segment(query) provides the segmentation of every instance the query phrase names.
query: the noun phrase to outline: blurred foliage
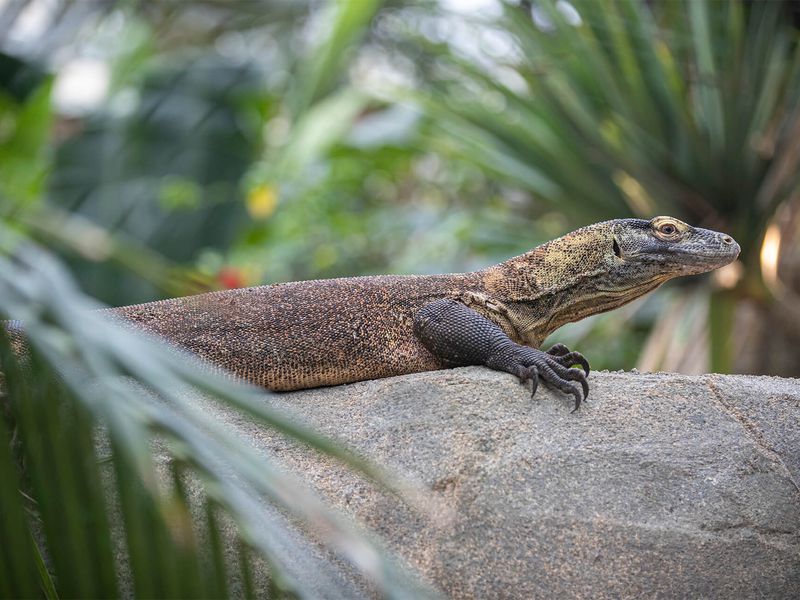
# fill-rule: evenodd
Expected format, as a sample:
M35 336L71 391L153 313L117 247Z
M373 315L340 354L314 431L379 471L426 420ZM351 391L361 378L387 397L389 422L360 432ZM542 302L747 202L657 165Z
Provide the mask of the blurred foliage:
M125 6L114 12L105 4L65 4L53 32L66 21L83 18L91 43L132 40L128 54L115 47L108 59L120 68L140 69L110 77L109 102L98 109L58 109L60 74L54 87L35 61L8 62L3 74L0 152L14 160L15 177L0 192L0 317L22 321L29 348L21 362L0 339L3 378L0 402L0 468L5 484L0 494L0 596L88 597L130 595L151 597L312 596L344 586L328 550L345 559L382 594L392 597L426 597L430 594L396 566L386 551L216 421L212 412L223 407L345 463L401 494L409 492L368 463L266 408L263 392L208 373L187 357L104 320L51 254L28 241L32 239L70 256L72 268L87 288L124 303L153 294L139 279L155 282L167 293L181 293L175 282L190 282L205 251L230 247L247 227L253 208L245 200L244 174L262 151L262 128L273 97L256 83L264 72L203 52L169 62L147 31L148 3L138 16ZM320 62L317 52L347 52L369 19L341 9L325 13L350 25L333 27L340 37L333 49L324 43L309 49L309 61ZM24 14L25 2L0 10L0 23ZM318 108L317 95L309 99L308 113ZM201 395L211 403L203 409L195 402ZM290 130L284 141L290 147L296 136ZM156 449L168 460L156 461Z
M246 591L258 565L258 597L290 595L309 597L342 584L329 560L318 553L296 523L313 523L313 537L348 559L390 597L427 596L364 533L325 506L314 495L219 423L215 410L226 409L349 464L384 485L388 478L369 464L270 409L263 401L265 392L209 372L194 360L105 318L74 286L54 259L35 247L5 242L3 250L14 249L14 257L0 256L0 304L4 313L21 317L30 349L21 363L1 332L0 365L4 378L0 417L0 469L4 483L0 491L0 596L32 597L40 587L48 597L90 597L142 596L147 597L254 597ZM14 239L10 231L2 228L3 239ZM313 566L316 576L309 580L307 569ZM231 544L239 554L224 551Z
M330 535L325 539L391 595L408 593L407 582L381 549L353 530L175 394L183 387L210 392L220 406L236 407L264 423L381 478L373 469L328 442L265 411L256 393L209 378L161 348L85 314L86 302L51 256L25 241L30 239L60 254L83 289L108 304L125 304L210 289L288 280L387 272L424 273L475 269L523 251L581 225L607 218L665 213L733 234L744 248L739 270L677 283L639 303L565 327L555 336L591 356L593 367L797 373L799 200L800 53L791 2L589 0L483 3L473 12L457 2L255 0L240 2L14 0L0 7L0 313L24 320L33 340L28 383L3 344L7 389L0 426L0 538L12 541L0 555L0 595L115 595L124 580L118 572L119 548L138 595L230 595L223 570L247 587L254 560L273 567L275 592L308 594L299 565L309 558L307 545L276 548L273 541L294 539L284 524L258 512L264 497L299 519L322 519ZM220 560L219 519L232 519L237 528L237 557ZM171 465L159 470L150 455L152 443L168 446ZM203 487L204 506L188 506L187 481ZM158 401L119 380L132 375L156 392ZM124 516L125 532L114 531L108 514L116 510ZM223 477L223 470L242 474L247 490ZM53 365L70 365L72 376L57 381ZM100 425L109 432L106 447L95 438ZM121 500L109 507L108 490Z
M796 191L800 172L795 144L800 98L800 53L796 44L797 32L787 20L783 3L645 2L608 0L570 4L537 1L532 15L510 6L494 25L510 48L484 66L464 57L447 45L432 46L432 60L442 63L428 69L426 105L437 117L437 122L457 141L464 157L534 192L537 198L569 213L576 224L630 214L647 217L658 211L681 214L693 222L729 227L741 242L749 260L759 245L763 230L779 203Z
M50 105L51 78L34 65L0 52L0 196L12 198L21 205L35 200L41 196L45 189L47 172L50 162L49 142L53 123Z
M546 0L506 7L494 21L471 25L475 35L490 49L477 59L458 44L418 36L419 21L408 29L414 40L427 48L425 69L418 82L427 93L411 92L453 142L460 156L502 179L530 191L537 200L566 215L574 226L627 215L649 218L657 214L672 214L695 224L731 232L741 244L744 272L732 277L736 290L707 289L708 319L699 320L688 341L709 338L711 361L685 362L685 348L674 348L670 360L649 364L647 368L730 370L733 366L735 304L748 299L771 304L761 279L759 258L765 231L782 205L797 198L800 158L796 141L800 132L800 48L786 3L592 1L567 3Z
M60 145L50 181L50 194L54 204L126 236L177 263L191 263L202 249L228 249L250 222L239 189L241 177L259 153L263 113L269 110L269 98L261 92L260 77L253 69L200 58L181 68L161 69L144 78L138 90L139 98L126 114L99 114L83 120L77 127L81 128ZM148 300L157 292L140 278L117 278L115 265L96 263L77 269L81 283L111 305Z

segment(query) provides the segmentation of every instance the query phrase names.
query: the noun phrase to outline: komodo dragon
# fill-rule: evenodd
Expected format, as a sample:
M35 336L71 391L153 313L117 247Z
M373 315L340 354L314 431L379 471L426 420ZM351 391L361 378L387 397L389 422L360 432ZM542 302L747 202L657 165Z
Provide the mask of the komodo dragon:
M710 271L734 261L741 250L731 236L690 226L672 217L657 217L651 220L618 219L587 226L497 265L472 273L419 276L373 276L297 282L223 291L110 309L110 313L145 331L151 332L254 384L274 390L292 390L338 384L458 366L481 365L511 373L524 382L531 380L534 394L539 378L575 398L575 410L588 395L588 361L559 343L545 352L537 349L549 334L564 324L619 307L652 290L671 278Z

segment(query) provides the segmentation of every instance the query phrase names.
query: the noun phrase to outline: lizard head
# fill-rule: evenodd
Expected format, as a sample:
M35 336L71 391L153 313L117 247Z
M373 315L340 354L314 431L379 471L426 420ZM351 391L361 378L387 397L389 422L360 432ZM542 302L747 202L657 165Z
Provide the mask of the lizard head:
M729 235L692 226L672 217L660 216L650 220L634 219L620 219L602 222L579 229L487 270L486 285L500 297L527 307L525 316L516 319L519 337L535 346L561 325L619 307L651 291L672 278L711 271L734 261L740 252L739 246Z
M644 281L653 278L665 281L674 277L702 273L724 266L736 259L741 249L730 235L691 226L673 217L659 216L650 220L622 219L611 222L611 237L608 258L612 271L624 272L627 277Z

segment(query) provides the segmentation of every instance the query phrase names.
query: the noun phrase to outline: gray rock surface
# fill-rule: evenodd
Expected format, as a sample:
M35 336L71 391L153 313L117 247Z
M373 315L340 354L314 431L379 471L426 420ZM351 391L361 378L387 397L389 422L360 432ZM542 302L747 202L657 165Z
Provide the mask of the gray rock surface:
M592 373L590 400L571 415L571 400L542 386L534 399L512 376L479 368L463 368L271 396L268 401L400 475L415 480L430 491L429 508L423 515L328 459L322 459L233 416L230 420L253 445L304 474L311 486L357 520L378 531L391 547L447 596L457 598L600 598L643 597L800 598L800 380L743 376L690 377L671 374Z

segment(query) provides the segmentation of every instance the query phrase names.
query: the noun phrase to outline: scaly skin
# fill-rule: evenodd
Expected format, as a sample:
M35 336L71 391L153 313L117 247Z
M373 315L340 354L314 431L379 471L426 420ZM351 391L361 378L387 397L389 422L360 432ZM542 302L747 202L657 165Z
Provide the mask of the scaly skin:
M172 344L190 350L219 368L272 390L291 390L352 382L469 364L481 364L516 374L522 380L533 379L534 387L538 377L575 397L577 406L587 393L588 362L560 345L546 353L536 349L549 334L562 325L628 303L674 277L710 271L736 259L740 248L729 236L691 226L669 217L658 217L650 221L627 219L609 221L585 227L492 267L474 273L425 276L375 276L299 282L217 292L112 309L108 312L143 330L160 335ZM584 371L568 368L575 363L584 366Z

